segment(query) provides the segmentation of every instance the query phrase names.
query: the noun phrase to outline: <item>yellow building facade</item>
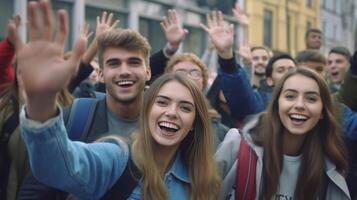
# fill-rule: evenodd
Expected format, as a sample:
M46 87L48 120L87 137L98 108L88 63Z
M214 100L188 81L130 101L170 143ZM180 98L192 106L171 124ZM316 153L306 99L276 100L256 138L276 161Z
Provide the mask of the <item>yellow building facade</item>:
M306 30L310 28L319 28L320 4L320 0L245 0L245 10L250 20L249 39L251 46L259 46L263 45L275 50L287 52L294 55L299 51L306 49L304 39Z

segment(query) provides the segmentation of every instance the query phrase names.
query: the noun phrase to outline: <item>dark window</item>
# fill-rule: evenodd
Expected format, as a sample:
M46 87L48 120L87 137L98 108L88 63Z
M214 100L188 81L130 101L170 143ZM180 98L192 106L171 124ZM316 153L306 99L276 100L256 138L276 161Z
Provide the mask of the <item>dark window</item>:
M7 35L7 24L10 17L12 17L14 8L14 1L4 0L0 0L0 10L1 14L0 21L0 28L1 26L0 32L0 36L1 38L5 38ZM24 24L23 22L22 24Z
M200 57L203 53L205 47L206 37L206 33L200 28L193 27L189 26L184 27L189 31L189 33L186 37L184 41L183 50L185 52L190 52L194 53L198 56Z
M164 47L166 43L166 41L165 36L162 29L160 25L160 21L152 19L141 17L140 16L139 23L139 31L142 35L148 39L150 46L151 44L152 52L150 53L154 53L158 51Z
M272 11L270 10L265 9L264 12L264 20L263 29L264 33L263 40L264 45L271 48L272 46L272 39L273 15Z

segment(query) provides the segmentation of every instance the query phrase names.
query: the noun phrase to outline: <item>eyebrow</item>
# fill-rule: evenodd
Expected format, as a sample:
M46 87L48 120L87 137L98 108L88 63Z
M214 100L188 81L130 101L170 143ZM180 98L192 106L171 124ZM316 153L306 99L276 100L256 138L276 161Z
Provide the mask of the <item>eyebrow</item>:
M306 91L308 92L304 92L304 94L312 94L320 96L319 92L313 91ZM283 90L283 93L287 92L291 92L298 93L298 91L293 89L287 89Z
M129 57L128 60L131 61L138 61L143 62L143 60L139 57Z
M121 60L117 58L111 58L107 60L106 59L106 63L109 63L118 62Z
M194 107L195 107L193 103L189 101L183 100L179 101L179 103L182 103L189 104ZM172 99L168 97L163 95L157 95L156 98L163 98L167 100L171 100Z

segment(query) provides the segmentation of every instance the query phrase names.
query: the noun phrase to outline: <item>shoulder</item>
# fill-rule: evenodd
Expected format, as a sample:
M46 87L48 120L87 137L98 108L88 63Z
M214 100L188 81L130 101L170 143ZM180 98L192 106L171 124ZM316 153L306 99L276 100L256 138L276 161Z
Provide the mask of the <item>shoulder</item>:
M239 145L241 140L241 136L239 133L238 129L233 128L228 131L224 139L219 146L215 154L215 159L218 164L220 168L223 172L231 168L237 157L237 153L239 148Z

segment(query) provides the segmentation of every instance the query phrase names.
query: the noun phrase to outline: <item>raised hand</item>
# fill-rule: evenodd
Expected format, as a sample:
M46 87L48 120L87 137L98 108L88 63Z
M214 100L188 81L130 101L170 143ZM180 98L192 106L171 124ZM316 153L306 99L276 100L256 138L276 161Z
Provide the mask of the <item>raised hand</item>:
M9 20L7 27L8 35L8 40L12 43L10 44L14 44L14 40L15 40L10 33L10 28L13 24L14 25L16 29L20 26L21 22L21 19L19 15L18 15L11 17Z
M60 10L56 13L59 20L59 25L58 32L54 40L52 39L53 23L51 9L48 1L42 0L38 2L31 1L28 6L29 42L24 44L17 33L15 23L12 23L9 28L11 37L14 38L18 64L20 72L20 77L22 80L25 93L26 93L27 115L32 119L40 121L44 121L56 114L56 98L58 93L61 89L66 87L69 81L79 64L80 57L84 53L86 44L86 38L82 37L78 38L72 51L72 55L65 61L63 57L64 43L68 32L67 27L68 24L66 11ZM38 17L44 20L37 21Z
M85 23L82 27L79 34L81 38L82 38L82 37L87 39L87 40L92 36L93 32L90 31L90 28L88 23Z
M110 13L109 16L105 10L100 18L100 16L97 16L96 23L96 37L97 37L101 34L107 31L111 30L115 28L119 25L120 21L119 20L115 20L115 22L113 18L113 13Z
M186 35L188 32L188 30L182 28L180 21L175 10L171 10L171 8L168 12L167 16L165 16L163 20L160 24L162 28L164 31L167 42L171 45L172 48L177 49L178 49L180 44L184 39Z
M249 26L249 19L245 13L244 15L244 13L241 9L238 3L236 3L234 8L232 10L234 15L238 22L241 26Z
M239 56L243 58L245 63L251 63L251 49L249 45L242 45L240 46L239 47L238 52Z
M233 53L232 49L233 43L233 24L230 24L229 27L225 27L224 21L223 18L223 14L219 11L214 11L209 15L207 15L207 22L208 22L207 26L203 24L200 24L203 29L208 33L210 37L212 42L217 50L219 55L223 58L227 59L233 57Z

